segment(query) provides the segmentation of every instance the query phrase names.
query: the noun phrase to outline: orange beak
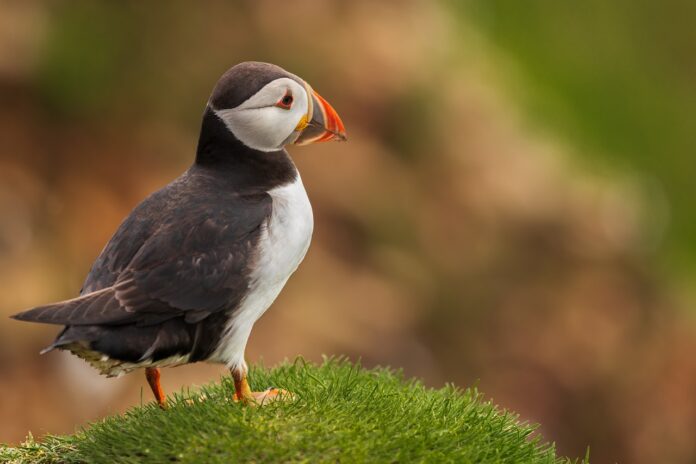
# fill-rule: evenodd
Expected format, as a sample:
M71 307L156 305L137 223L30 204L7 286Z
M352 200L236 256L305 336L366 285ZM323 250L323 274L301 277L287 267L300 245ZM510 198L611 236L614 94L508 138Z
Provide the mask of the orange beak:
M298 126L297 130L301 131L299 137L295 140L294 144L299 145L306 145L311 143L335 140L342 141L347 141L344 125L334 108L322 97L308 85L306 85L308 93L311 97L310 99L308 113Z

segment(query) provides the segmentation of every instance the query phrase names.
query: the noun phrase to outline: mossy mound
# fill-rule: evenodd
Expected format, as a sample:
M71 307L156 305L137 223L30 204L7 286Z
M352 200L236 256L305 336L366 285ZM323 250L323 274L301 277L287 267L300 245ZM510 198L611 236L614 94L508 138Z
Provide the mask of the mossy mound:
M325 462L550 463L571 462L556 456L553 446L543 442L534 433L534 426L518 422L514 415L501 411L473 389L462 390L449 386L438 390L425 388L419 381L405 380L399 372L382 368L368 370L346 361L327 360L319 366L299 360L270 369L253 367L249 378L253 388L262 389L272 385L296 393L293 398L266 404L260 407L245 406L229 401L233 387L229 379L203 387L195 392L179 394L170 399L170 409L163 411L153 404L135 408L121 416L109 417L71 436L48 436L38 443L31 439L17 447L0 447L0 462L33 463L138 463Z

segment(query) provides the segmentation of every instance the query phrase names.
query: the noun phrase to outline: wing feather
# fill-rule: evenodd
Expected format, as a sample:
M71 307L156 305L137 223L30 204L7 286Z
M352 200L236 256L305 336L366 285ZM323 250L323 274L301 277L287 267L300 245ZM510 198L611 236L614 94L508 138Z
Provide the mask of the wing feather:
M120 305L116 299L112 288L108 288L69 300L37 307L12 316L16 320L65 325L85 325L123 323L135 319L135 314Z
M133 229L137 236L131 237L128 228L122 226L94 265L84 288L88 290L101 285L108 285L74 299L38 307L15 315L14 319L64 325L114 325L132 323L142 326L160 323L172 318L184 316L187 323L196 323L219 311L234 308L247 292L249 267L253 261L255 248L259 233L271 210L271 198L266 194L222 200L218 198L205 199L214 206L204 207L190 199L178 208L179 215L169 215L153 228L153 233L140 243L148 219L129 217L124 223L139 224ZM125 258L119 255L121 249L131 260L125 265ZM141 211L148 211L147 207L139 207Z

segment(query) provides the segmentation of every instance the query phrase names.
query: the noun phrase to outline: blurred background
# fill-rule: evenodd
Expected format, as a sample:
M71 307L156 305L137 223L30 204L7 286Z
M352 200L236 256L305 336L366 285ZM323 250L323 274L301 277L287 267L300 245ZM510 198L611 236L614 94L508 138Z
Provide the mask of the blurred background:
M612 1L558 2L553 0L375 1L138 2L0 0L0 442L17 443L28 434L69 433L85 423L152 399L141 374L107 380L67 353L38 354L59 329L11 321L7 316L30 306L75 297L91 264L122 219L144 196L175 178L192 163L203 108L215 81L230 66L242 60L271 61L301 76L333 104L347 125L350 143L290 148L315 209L315 236L305 261L269 312L257 324L247 350L248 361L272 364L299 354L316 361L324 354L345 354L367 366L392 365L434 387L477 385L489 398L540 426L544 437L556 442L560 453L579 457L589 445L594 463L696 463L696 318L693 279L696 274L696 3L673 0L657 2ZM163 371L167 391L216 380L225 369L202 364Z

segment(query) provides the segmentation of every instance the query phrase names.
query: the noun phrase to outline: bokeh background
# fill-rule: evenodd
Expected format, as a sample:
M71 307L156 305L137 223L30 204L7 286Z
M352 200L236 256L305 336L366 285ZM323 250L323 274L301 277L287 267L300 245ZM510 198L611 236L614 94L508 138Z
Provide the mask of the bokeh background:
M290 148L315 208L315 238L305 261L270 311L257 324L247 351L249 361L271 364L300 354L311 360L342 353L367 365L392 365L436 388L449 381L463 387L477 385L488 398L534 422L564 455L580 456L589 445L594 463L696 463L696 313L694 309L696 258L696 2L635 2L631 0L559 2L553 0L383 1L133 2L0 0L0 442L18 442L28 434L69 433L85 423L152 399L141 374L108 381L67 353L37 354L58 331L55 327L19 323L6 318L17 310L75 296L92 262L121 220L144 196L176 177L192 163L203 106L217 78L231 65L244 60L272 61L305 78L337 108L348 128L350 143ZM197 365L165 370L163 378L167 391L205 383L226 373L220 366Z

